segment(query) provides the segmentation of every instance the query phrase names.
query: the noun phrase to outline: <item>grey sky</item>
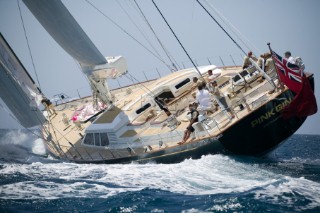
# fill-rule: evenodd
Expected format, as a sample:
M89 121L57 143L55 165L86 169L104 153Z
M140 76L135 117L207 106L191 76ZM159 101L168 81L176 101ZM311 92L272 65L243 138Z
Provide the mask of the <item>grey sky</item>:
M315 73L316 89L316 95L319 107L319 55L320 44L318 40L320 33L320 16L318 12L320 1L316 0L303 1L299 0L270 0L266 1L246 0L239 1L226 0L222 1L208 1L213 5L227 18L262 52L268 51L266 43L271 42L273 49L282 55L284 51L290 50L294 56L301 56L306 65L306 70ZM191 56L200 65L208 64L208 58L213 64L221 65L219 55L223 60L225 64L232 65L231 54L238 65L242 62L241 52L200 7L195 0L158 0L156 2ZM82 96L90 94L89 86L74 60L53 40L20 0L21 9L41 87L44 93L49 97L61 92L65 93L73 97L77 97L77 89ZM158 77L157 68L162 76L170 72L163 64L115 26L83 0L63 0L63 2L104 56L123 55L127 60L130 73L140 80L150 79ZM7 0L0 0L0 31L6 39L29 72L36 80L20 18L17 1ZM133 6L133 1L126 0L120 1L90 0L102 11L151 49L146 41L127 17L120 5L129 13L138 25L143 27L147 35L165 60L169 63L156 41ZM168 29L150 1L137 0L159 37L181 67L191 65L186 56ZM302 127L298 131L298 133L319 134L320 114L309 117ZM0 128L6 128L16 126L12 120L7 114L0 110ZM132 83L127 77L123 77L118 80L121 86ZM118 81L110 81L111 88L118 87ZM260 52L252 47L251 48L257 56Z

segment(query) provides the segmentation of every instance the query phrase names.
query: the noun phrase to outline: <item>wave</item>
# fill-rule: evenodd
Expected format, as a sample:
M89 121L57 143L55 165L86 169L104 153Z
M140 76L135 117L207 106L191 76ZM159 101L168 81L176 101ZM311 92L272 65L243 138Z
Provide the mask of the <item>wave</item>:
M38 130L26 130L19 129L15 130L0 130L0 162L22 163L43 162L47 161L46 157L48 156L43 140L37 137L36 135L39 134Z
M148 164L102 165L69 163L45 157L46 153L44 143L29 132L19 130L13 131L0 132L0 200L34 200L97 199L107 199L115 197L129 196L146 192L155 193L159 191L166 195L183 196L199 199L203 196L217 197L224 195L223 201L227 197L232 197L228 203L218 204L214 203L210 209L214 211L236 210L244 206L245 199L253 200L276 206L285 206L295 210L313 209L320 206L319 158L316 152L311 152L318 143L310 144L311 148L304 148L301 155L288 155L292 149L296 153L301 149L297 143L297 139L287 142L274 153L264 158L245 157L241 156L209 155L197 160L188 159L178 164Z
M194 195L198 196L205 195L234 194L251 194L253 198L258 200L263 199L273 204L281 203L295 208L308 209L313 208L320 205L320 183L306 179L302 177L292 177L272 172L260 167L259 164L239 162L232 157L220 155L215 155L211 156L204 156L198 160L186 160L178 164L150 164L102 165L63 163L54 164L50 163L12 164L3 165L1 170L2 176L6 178L7 182L1 186L1 192L0 197L4 199L48 199L71 198L108 198L122 193L135 192L148 189L166 191L183 195ZM308 200L308 204L301 207L295 207L299 195ZM17 175L22 178L9 178Z

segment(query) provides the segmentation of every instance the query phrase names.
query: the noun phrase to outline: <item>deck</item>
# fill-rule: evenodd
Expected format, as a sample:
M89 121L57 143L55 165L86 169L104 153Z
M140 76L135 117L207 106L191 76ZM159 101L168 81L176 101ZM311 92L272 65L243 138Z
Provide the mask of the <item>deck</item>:
M186 119L186 110L175 110L177 120L182 123L173 127L168 125L161 113L157 114L140 125L135 126L131 124L130 129L123 133L119 138L128 140L128 147L120 149L112 149L107 147L87 146L82 143L82 139L85 134L84 130L91 124L91 120L85 123L75 123L70 119L76 110L80 107L91 102L91 96L66 103L61 106L56 107L57 115L48 117L48 121L45 126L43 133L47 141L47 147L55 156L65 159L78 162L91 162L122 158L154 152L164 149L173 148L181 145L176 144L181 141L184 132L189 123ZM225 130L234 125L240 120L283 92L284 91L278 90L272 93L268 92L273 89L268 82L260 79L238 88L231 94L230 105L236 116L236 117L230 120L221 109L217 108L214 112L206 116L208 121L212 120L215 125L205 128L203 132L196 132L196 139L189 139L186 143L196 143L205 139L219 137ZM116 109L109 113L104 114L94 121L96 123L108 123L112 122L126 104L123 100L124 98L128 103L128 91L132 94L130 98L135 100L135 96L142 96L138 85L133 86L112 91L113 95L117 98ZM180 102L184 99L190 102L194 100L192 95L193 91L188 92L174 102ZM228 86L225 81L223 82L221 90L226 94ZM144 83L149 86L153 84L153 81ZM234 71L236 68L226 68ZM245 107L240 109L239 104Z

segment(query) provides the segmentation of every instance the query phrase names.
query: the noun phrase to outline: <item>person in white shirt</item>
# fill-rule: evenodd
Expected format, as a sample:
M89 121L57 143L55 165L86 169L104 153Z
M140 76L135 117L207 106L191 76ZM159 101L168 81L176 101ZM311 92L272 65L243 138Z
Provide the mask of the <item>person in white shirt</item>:
M205 86L201 83L199 83L198 86L198 91L196 95L196 100L199 104L199 108L200 106L201 110L207 110L212 108L212 104L210 94L208 90L203 87Z
M295 58L291 56L291 52L290 51L286 51L284 54L284 55L288 62L292 64L296 64Z

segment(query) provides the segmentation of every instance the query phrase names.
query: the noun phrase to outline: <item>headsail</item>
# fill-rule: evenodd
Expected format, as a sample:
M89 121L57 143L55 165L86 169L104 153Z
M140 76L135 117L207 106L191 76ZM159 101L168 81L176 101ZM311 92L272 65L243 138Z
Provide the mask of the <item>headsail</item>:
M17 118L21 125L27 128L33 127L41 124L46 120L40 110L39 112L38 105L42 98L38 89L33 80L5 40L0 32L0 96L14 115Z

